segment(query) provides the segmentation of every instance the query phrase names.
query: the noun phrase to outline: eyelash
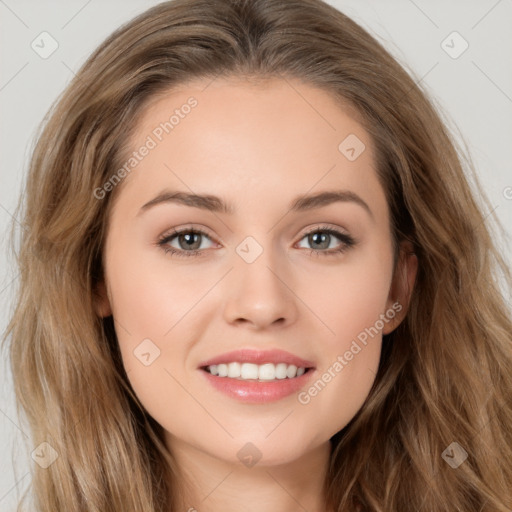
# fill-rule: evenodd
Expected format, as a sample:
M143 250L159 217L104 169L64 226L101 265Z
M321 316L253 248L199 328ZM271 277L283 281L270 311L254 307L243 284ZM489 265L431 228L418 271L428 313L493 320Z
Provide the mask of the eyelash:
M349 249L357 244L357 240L350 235L326 226L320 226L307 232L302 236L301 240L309 235L316 233L325 233L329 235L334 236L339 239L342 243L340 248L328 250L308 249L310 255L323 256L335 256L345 252ZM202 256L205 249L196 249L188 251L179 250L169 246L168 243L181 234L194 234L203 235L210 238L207 232L200 229L192 228L184 228L180 230L174 229L169 233L166 233L158 239L157 244L166 253L180 257Z

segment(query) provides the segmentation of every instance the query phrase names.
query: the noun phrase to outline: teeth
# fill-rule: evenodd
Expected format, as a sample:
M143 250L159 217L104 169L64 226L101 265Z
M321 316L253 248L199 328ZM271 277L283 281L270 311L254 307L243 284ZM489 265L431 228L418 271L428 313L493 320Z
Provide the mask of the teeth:
M228 364L211 365L206 368L213 376L235 378L241 380L253 380L266 381L289 378L299 377L305 373L305 368L295 366L284 363L279 363L275 365L272 363L267 363L260 365L249 363L232 362Z
M246 379L258 379L259 377L259 367L255 364L245 363L241 365L241 372L240 378L245 380ZM231 366L232 363L228 364Z
M235 378L240 377L241 373L241 366L239 363L235 362L230 364L229 364L227 368L227 376L231 378Z

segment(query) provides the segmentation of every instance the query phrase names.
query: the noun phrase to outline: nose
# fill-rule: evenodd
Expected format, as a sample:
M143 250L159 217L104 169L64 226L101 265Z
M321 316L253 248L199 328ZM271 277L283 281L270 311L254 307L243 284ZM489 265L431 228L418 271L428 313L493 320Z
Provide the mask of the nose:
M297 306L297 298L293 291L293 280L289 273L285 271L283 261L279 266L271 254L271 250L266 250L253 262L249 263L236 256L235 265L228 284L227 301L224 306L224 319L231 324L243 324L255 330L259 330L270 327L284 327L290 325L296 321L298 315Z

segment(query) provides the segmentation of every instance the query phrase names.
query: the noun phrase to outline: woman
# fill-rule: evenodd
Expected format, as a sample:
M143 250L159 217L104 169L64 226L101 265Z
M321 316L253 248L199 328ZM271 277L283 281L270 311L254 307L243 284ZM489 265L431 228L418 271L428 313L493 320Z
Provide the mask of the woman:
M150 9L114 33L90 57L57 104L34 150L21 212L25 228L19 255L21 288L8 330L16 395L32 427L34 447L44 462L34 466L33 487L38 510L122 511L215 510L359 510L506 511L512 507L511 319L495 277L498 270L511 279L466 179L453 142L422 90L369 34L337 10L318 0L266 1L173 0Z

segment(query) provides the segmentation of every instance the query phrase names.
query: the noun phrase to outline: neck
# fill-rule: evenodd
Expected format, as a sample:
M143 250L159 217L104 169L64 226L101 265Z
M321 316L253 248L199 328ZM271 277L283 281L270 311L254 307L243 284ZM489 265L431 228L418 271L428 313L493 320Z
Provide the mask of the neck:
M249 512L264 510L268 512L296 512L299 508L311 512L325 512L323 490L329 459L331 446L329 441L308 451L302 453L298 459L277 465L265 465L264 458L250 467L238 462L219 459L180 440L171 437L168 444L179 469L180 475L174 485L173 510L182 510L186 512L238 512L242 510Z

